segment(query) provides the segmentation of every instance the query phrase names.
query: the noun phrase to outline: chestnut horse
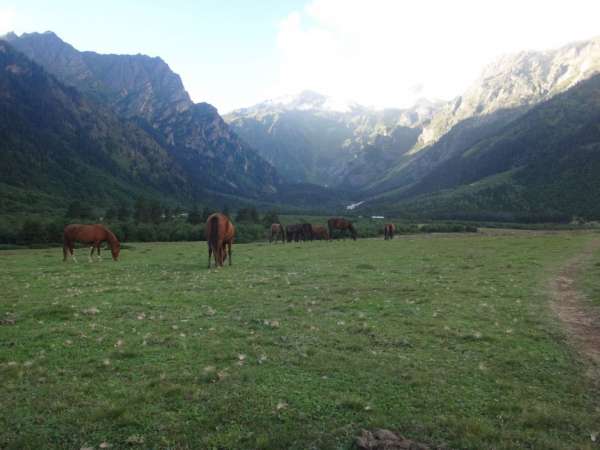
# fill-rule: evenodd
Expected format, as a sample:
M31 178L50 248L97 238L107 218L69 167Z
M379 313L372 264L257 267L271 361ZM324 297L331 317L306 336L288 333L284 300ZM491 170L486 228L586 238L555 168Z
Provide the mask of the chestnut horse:
M100 260L100 246L102 242L107 242L111 249L113 260L117 261L120 253L120 242L112 232L108 228L101 224L86 225L78 224L71 224L66 226L64 230L63 261L67 261L67 254L69 253L74 261L77 261L73 253L74 245L75 242L81 242L87 244L91 244L90 260L91 262L94 250L96 248L98 257Z
M390 223L384 225L384 240L393 239L395 231L396 228L394 224Z
M214 252L215 267L222 266L227 257L227 252L229 255L229 264L231 267L232 261L232 253L231 249L235 233L235 228L227 216L220 213L214 213L209 216L206 223L205 234L208 246L208 267L210 270L211 262L211 256Z
M285 243L285 230L282 224L278 223L274 223L271 225L270 232L270 237L269 242L271 243L274 239L276 244L279 239L281 239L282 243Z
M314 239L323 240L329 240L329 234L326 227L325 226L317 225L313 225L312 227L312 231Z
M330 218L328 221L329 236L329 240L333 239L333 229L342 230L348 230L353 240L357 240L357 233L351 221L341 218Z

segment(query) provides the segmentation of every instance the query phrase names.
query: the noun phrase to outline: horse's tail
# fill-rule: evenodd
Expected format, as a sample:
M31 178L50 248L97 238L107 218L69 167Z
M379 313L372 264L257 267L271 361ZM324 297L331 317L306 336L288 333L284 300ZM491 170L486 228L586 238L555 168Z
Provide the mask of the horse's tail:
M211 218L210 223L209 245L215 253L218 247L219 229L219 217L215 215Z

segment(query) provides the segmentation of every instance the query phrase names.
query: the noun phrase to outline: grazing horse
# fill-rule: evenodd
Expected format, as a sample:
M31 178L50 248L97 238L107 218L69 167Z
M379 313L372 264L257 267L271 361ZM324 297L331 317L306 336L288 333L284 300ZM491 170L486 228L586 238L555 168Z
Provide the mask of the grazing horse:
M290 242L293 240L296 242L303 238L303 225L301 224L292 224L286 226L286 229L287 241Z
M65 227L63 237L64 242L63 249L63 261L67 261L67 255L70 254L73 260L77 261L73 252L75 242L81 242L87 244L91 244L90 260L91 262L94 250L96 248L98 257L100 260L100 246L102 242L107 242L111 249L113 260L117 261L120 253L120 242L112 232L108 228L101 224L86 225L78 224L70 224Z
M222 266L227 257L227 252L229 255L229 264L231 267L232 261L232 253L231 249L235 233L235 228L226 215L219 213L214 213L208 217L205 229L205 234L208 246L208 267L210 270L211 262L211 257L214 252L215 267Z
M357 236L357 233L351 221L341 218L331 218L328 220L329 238L330 240L333 239L333 230L337 229L338 230L348 230L353 240L356 240Z
M313 225L312 228L313 236L315 239L324 240L329 240L329 234L326 227L325 226L317 225Z
M270 237L269 242L272 243L274 239L276 244L279 239L281 239L282 243L285 243L285 230L282 224L278 223L274 223L271 225L270 232Z
M313 229L311 224L305 223L306 224L302 224L302 237L304 241L309 240L313 241Z
M384 240L393 239L394 237L395 230L396 228L394 224L390 223L384 225Z

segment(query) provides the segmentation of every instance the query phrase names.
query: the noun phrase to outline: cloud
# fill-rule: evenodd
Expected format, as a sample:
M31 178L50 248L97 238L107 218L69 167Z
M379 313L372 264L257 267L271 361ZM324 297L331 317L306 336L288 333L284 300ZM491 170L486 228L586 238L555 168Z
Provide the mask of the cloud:
M390 0L312 0L304 9L292 12L280 22L277 39L279 55L279 82L273 89L275 94L291 93L305 89L312 89L341 98L351 98L362 103L378 106L408 106L421 96L449 99L461 94L478 75L484 66L503 54L529 49L546 49L560 46L574 40L586 39L600 33L597 23L600 12L600 2L584 0L561 1L557 0L510 0L483 2L472 0L424 0L417 2Z
M16 12L14 8L10 7L0 7L0 35L3 35L9 32L14 30L15 24Z

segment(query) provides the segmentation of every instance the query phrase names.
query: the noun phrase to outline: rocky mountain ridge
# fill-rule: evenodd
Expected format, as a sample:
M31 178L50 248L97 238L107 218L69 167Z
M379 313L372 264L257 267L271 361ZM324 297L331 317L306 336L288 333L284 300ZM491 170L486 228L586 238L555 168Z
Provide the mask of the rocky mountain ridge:
M66 85L72 86L116 112L123 119L133 121L155 137L173 156L187 173L193 184L215 190L250 197L275 193L281 181L273 167L263 159L228 127L214 107L205 103L194 104L185 90L179 76L173 72L162 59L141 55L105 55L92 52L80 52L51 32L24 34L20 36L10 34L4 37L10 44L40 65Z

